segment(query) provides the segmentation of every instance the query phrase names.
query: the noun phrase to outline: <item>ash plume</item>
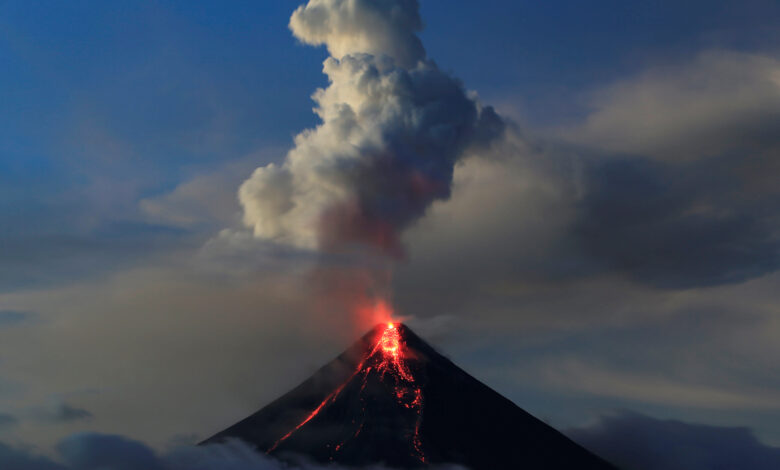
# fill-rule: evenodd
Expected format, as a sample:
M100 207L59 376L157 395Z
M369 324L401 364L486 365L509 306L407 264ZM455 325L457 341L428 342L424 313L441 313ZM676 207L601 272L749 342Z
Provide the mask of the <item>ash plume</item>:
M323 70L330 84L314 93L315 112L323 121L315 128L301 132L281 165L271 164L256 169L239 189L244 221L256 237L278 243L327 252L342 252L358 248L394 258L403 257L401 233L418 219L434 201L450 197L454 166L467 152L488 144L503 132L503 122L491 107L484 107L466 92L461 82L441 70L427 56L417 33L422 27L417 0L311 0L293 13L289 26L295 36L306 44L326 46L331 56L325 60Z

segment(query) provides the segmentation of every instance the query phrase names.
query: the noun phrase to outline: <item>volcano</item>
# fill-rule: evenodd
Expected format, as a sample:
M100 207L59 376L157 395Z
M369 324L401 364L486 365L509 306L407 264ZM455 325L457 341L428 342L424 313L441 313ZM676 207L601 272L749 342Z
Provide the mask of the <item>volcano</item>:
M281 459L298 454L323 463L332 462L349 466L361 466L380 463L396 468L414 469L440 464L461 464L473 470L542 469L615 470L612 466L578 445L468 374L435 350L403 324L388 323L376 326L344 352L294 389L255 413L201 443L206 445L236 438Z

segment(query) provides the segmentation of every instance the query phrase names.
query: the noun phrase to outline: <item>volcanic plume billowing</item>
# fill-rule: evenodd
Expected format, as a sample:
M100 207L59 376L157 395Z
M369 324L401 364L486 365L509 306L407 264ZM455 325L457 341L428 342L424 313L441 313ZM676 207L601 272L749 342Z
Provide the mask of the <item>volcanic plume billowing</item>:
M465 91L461 82L443 72L427 56L417 33L422 27L417 0L311 0L293 13L289 26L296 37L307 44L326 45L331 56L324 61L324 72L330 81L328 87L314 92L315 111L322 121L316 128L302 131L281 165L271 164L258 168L239 190L239 198L244 210L244 221L258 237L280 243L327 252L366 251L397 258L403 255L400 237L402 231L420 217L435 200L449 198L455 163L469 150L488 143L503 131L503 123L491 108L482 106Z

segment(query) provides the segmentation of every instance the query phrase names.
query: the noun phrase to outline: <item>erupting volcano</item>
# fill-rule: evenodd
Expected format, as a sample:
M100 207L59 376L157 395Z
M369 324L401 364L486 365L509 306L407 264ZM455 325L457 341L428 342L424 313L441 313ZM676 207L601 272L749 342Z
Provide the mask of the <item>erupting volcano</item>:
M527 469L613 469L611 466L524 411L462 370L438 353L403 324L385 323L374 328L351 347L296 388L254 414L203 442L207 444L238 438L267 453L283 459L294 454L300 454L321 462L333 462L355 466L381 463L398 468L418 468L434 464L457 463L474 470Z

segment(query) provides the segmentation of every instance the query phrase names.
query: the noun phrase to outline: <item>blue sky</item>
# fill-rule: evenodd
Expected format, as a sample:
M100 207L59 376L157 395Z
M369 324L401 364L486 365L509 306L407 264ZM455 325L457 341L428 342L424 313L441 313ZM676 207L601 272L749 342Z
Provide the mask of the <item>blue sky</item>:
M396 303L420 330L465 367L522 406L562 428L583 426L615 410L635 410L657 418L750 428L767 443L780 444L777 342L780 195L773 184L778 164L778 66L780 5L770 0L731 1L575 2L421 0L422 40L429 57L500 113L513 131L494 159L466 160L456 169L452 199L436 204L403 235L409 258L398 266L393 282ZM319 123L310 95L328 83L322 69L326 48L301 45L286 26L298 0L268 1L0 2L0 341L0 413L15 425L0 427L0 441L33 442L45 448L67 433L86 429L126 434L159 446L184 433L204 435L295 384L354 337L352 330L324 337L305 325L310 304L297 297L307 256L224 235L242 226L237 189L256 167L282 162L296 134ZM83 418L56 424L38 417L63 405L85 410ZM178 401L163 425L151 430L140 415ZM266 376L243 379L256 366L241 357L278 354L288 358L263 362ZM176 400L185 387L202 386L199 375L215 375L203 397ZM197 349L209 356L202 368L184 365ZM145 365L155 357L178 372L148 371ZM62 363L49 362L42 349L63 350ZM140 397L132 404L123 399L123 387ZM123 375L108 362L123 361ZM206 417L193 414L212 405Z

